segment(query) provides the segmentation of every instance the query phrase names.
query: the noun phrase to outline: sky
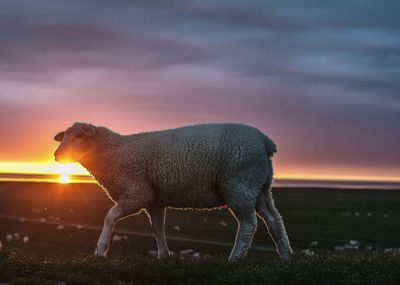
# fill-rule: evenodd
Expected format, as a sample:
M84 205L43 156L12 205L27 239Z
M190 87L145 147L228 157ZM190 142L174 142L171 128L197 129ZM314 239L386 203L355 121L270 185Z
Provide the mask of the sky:
M53 152L57 145L51 138L77 120L102 125L124 134L209 122L240 122L256 126L276 142L279 150L274 159L276 174L281 177L371 177L375 179L400 179L400 133L398 125L400 120L400 31L399 1L354 1L164 1L44 0L30 1L0 0L0 151L0 170L6 171L8 163L49 163L53 161Z

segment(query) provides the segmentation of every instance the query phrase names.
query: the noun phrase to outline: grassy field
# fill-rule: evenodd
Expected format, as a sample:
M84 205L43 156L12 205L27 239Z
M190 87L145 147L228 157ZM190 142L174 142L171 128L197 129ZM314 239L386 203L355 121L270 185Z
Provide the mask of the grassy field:
M12 284L156 284L230 284L329 284L398 284L400 277L400 256L396 255L371 253L333 254L318 254L312 257L297 257L289 262L283 262L272 256L267 258L255 257L235 263L228 263L224 257L215 257L197 260L171 260L163 263L148 257L139 256L123 257L100 261L94 261L88 257L66 258L62 257L41 257L34 255L30 255L16 251L0 253L0 281L7 282L11 280Z
M157 248L146 215L142 213L123 220L115 227L118 235L127 235L125 240L112 242L109 261L92 263L91 258L106 212L113 204L95 184L65 184L5 182L0 184L0 237L3 247L0 264L0 281L14 281L29 284L28 280L45 281L65 281L69 284L108 283L113 280L133 281L137 284L198 284L219 284L221 278L227 282L238 284L247 278L254 283L277 284L281 283L292 284L308 283L304 280L317 280L325 284L337 284L338 278L343 278L342 284L348 283L371 284L380 280L379 284L391 284L395 277L399 279L399 257L385 254L384 248L400 248L400 210L400 191L384 190L319 189L281 188L273 189L278 209L282 213L291 242L298 255L292 263L281 263L278 259L266 230L260 222L252 248L246 260L237 264L229 264L225 262L233 244L237 224L227 210L205 212L168 210L166 230L170 249L177 253L182 250L190 248L200 253L201 259L194 261L171 261L167 263L160 263L149 256L148 252ZM335 246L346 244L350 239L360 242L357 252L339 254L334 251ZM312 249L316 254L311 257L304 257L301 249L307 249L312 241L319 242ZM13 241L6 241L7 234L13 236ZM25 236L30 239L25 244L22 240Z

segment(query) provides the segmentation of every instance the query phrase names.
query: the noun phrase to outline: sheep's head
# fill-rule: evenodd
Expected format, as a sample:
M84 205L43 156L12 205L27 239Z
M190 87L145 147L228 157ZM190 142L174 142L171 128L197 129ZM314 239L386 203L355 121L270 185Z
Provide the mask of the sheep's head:
M79 162L87 156L92 154L95 148L95 144L94 137L96 133L96 128L92 125L87 124L83 123L76 123L66 130L59 133L54 137L55 141L61 142L61 143L54 153L55 159L58 162L62 163L75 162Z

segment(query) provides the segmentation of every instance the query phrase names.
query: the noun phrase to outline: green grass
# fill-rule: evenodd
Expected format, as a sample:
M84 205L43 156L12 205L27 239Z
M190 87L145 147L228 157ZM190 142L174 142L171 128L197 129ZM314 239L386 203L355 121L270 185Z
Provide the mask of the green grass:
M108 260L93 261L91 257L84 257L66 258L62 256L50 257L32 255L15 250L9 250L0 254L0 282L11 282L11 284L57 284L57 282L66 282L66 284L219 284L349 284L397 284L400 279L400 256L381 253L350 253L342 254L320 253L310 257L295 257L292 261L284 262L273 256L250 258L234 263L228 263L225 257L216 257L191 261L187 260L171 260L163 262L147 257L137 256L113 258Z

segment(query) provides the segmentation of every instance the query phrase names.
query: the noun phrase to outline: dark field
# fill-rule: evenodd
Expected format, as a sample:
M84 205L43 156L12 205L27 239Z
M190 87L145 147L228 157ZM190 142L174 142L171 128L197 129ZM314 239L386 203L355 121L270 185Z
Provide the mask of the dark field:
M268 284L305 282L316 278L322 283L334 285L340 276L350 283L371 284L372 280L380 280L380 284L390 284L394 277L400 278L399 273L400 258L383 253L384 249L400 247L400 191L386 190L293 189L278 188L273 190L276 203L282 215L292 244L298 255L292 263L282 263L278 260L272 242L261 222L248 258L239 265L225 263L234 241L236 222L226 209L217 211L188 211L168 210L166 232L170 249L176 252L190 248L200 253L200 260L171 261L167 263L160 263L149 256L148 251L157 249L146 215L142 213L119 222L116 228L117 236L126 235L126 239L112 242L109 261L92 263L88 256L92 254L107 210L113 205L102 190L93 184L66 184L3 182L0 186L0 237L3 247L0 263L0 281L14 280L23 283L28 279L37 280L42 285L45 280L58 281L68 281L67 284L109 283L113 280L134 281L144 284L168 283L218 284L219 273L232 283L247 278L254 284L261 282ZM346 244L351 240L359 241L358 252L340 254L334 252L334 246ZM319 241L312 249L317 253L312 257L302 257L301 250L308 248L311 241ZM6 242L6 234L14 236L11 242ZM196 283L189 278L204 278ZM26 236L30 239L25 243L21 240ZM373 278L366 278L364 274L372 274ZM19 239L15 240L14 233L19 233ZM60 267L66 268L61 274ZM207 253L212 257L204 258Z
M395 255L371 253L320 254L310 257L295 257L291 262L282 262L275 256L268 256L268 258L254 257L235 263L228 263L225 258L218 257L196 260L171 260L167 262L160 262L149 257L137 256L113 258L105 261L93 261L88 257L76 257L68 259L60 257L46 257L26 254L19 252L6 253L0 254L0 264L1 280L12 280L12 284L125 284L212 284L219 285L230 284L361 284L366 285L371 284L399 284L400 276L400 255Z

